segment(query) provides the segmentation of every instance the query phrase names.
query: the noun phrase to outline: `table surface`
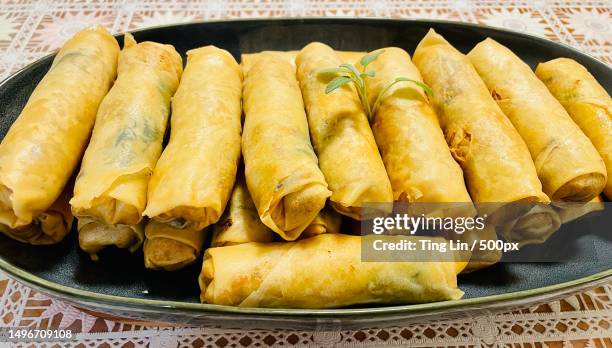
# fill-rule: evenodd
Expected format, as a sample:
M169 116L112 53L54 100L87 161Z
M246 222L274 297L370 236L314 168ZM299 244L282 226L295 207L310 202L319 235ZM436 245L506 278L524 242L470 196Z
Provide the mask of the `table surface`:
M612 65L612 1L508 1L436 0L414 1L391 0L381 1L352 0L338 1L310 0L225 1L221 0L181 1L131 1L127 0L57 1L0 0L0 79L61 46L63 42L80 29L94 23L102 24L114 33L156 25L193 21L234 18L299 17L318 16L412 18L436 18L486 24L539 35L574 46L607 63ZM385 344L419 346L436 346L457 345L461 346L580 347L612 347L612 282L598 288L573 294L562 300L542 303L529 308L512 309L480 317L426 322L405 327L351 331L326 332L213 330L194 327L176 327L96 317L62 302L50 299L0 273L0 327L21 326L70 329L77 333L77 341L63 342L57 346L74 346L76 342L88 347L93 346L162 347L188 346L237 347L249 346L336 345L360 346Z

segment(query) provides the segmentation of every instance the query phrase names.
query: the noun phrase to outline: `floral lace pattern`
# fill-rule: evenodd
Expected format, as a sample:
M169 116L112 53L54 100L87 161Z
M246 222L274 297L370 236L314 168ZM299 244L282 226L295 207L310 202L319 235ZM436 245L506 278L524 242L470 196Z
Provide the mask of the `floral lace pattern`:
M181 22L235 18L298 17L310 16L327 17L337 16L446 19L485 24L538 35L576 47L607 63L612 65L612 22L610 18L610 1L567 1L427 0L418 1L404 0L229 0L170 1L146 0L50 1L0 0L0 79L57 48L76 31L94 23L103 25L115 33L138 28ZM252 330L230 330L176 327L99 316L47 297L0 273L0 327L21 326L40 328L70 329L78 333L75 341L14 345L18 347L155 347L179 347L312 346L374 346L384 344L400 346L521 347L612 347L612 282L597 288L572 295L561 300L544 303L528 308L516 308L477 317L462 317L415 324L406 327L374 328L359 331L331 330L335 326L324 323L318 331Z
M44 329L69 329L76 333L76 340L63 342L14 345L18 347L73 347L78 343L82 347L96 347L104 343L117 347L126 344L133 347L244 347L253 345L261 347L274 346L366 346L388 344L399 346L443 346L450 345L466 347L511 347L538 343L553 347L609 347L612 342L612 282L596 288L578 293L559 300L535 305L529 308L510 309L476 317L463 317L413 324L405 327L373 328L366 330L335 330L335 324L327 322L317 326L322 330L308 331L270 330L233 330L172 326L121 319L102 317L45 296L0 273L0 326L11 327L17 326Z

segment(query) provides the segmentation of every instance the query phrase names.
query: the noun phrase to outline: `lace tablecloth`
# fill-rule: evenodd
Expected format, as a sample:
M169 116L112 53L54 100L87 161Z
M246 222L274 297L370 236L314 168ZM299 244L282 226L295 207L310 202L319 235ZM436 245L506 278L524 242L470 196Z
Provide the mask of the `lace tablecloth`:
M277 17L332 16L448 19L498 26L539 35L574 46L607 63L612 65L612 26L610 1L505 1L437 0L415 1L390 0L382 1L350 0L345 1L297 0L238 1L206 0L191 2L176 0L169 2L151 0L143 1L114 0L80 1L56 1L0 0L0 79L57 48L69 37L81 28L98 22L114 32L156 25L212 19ZM508 309L504 312L487 316L456 320L433 321L404 327L355 331L321 332L274 331L227 331L187 327L175 327L96 317L62 302L50 299L0 273L0 327L15 326L70 329L78 333L75 341L61 342L57 346L96 346L155 347L196 346L227 347L293 345L337 345L360 346L385 344L419 346L465 346L558 347L612 347L612 283L570 296L562 300L539 304L527 309Z

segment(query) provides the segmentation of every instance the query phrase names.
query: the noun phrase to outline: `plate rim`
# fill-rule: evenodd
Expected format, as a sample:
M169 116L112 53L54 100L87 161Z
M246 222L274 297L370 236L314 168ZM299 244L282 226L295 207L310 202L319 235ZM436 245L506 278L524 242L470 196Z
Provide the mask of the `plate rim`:
M491 305L527 299L549 294L562 293L577 288L586 288L592 285L612 279L612 268L581 278L542 287L480 297L445 301L390 306L355 308L313 309L270 308L240 307L191 302L145 299L104 294L67 286L44 279L10 264L0 256L0 268L18 280L51 294L80 301L85 301L89 303L106 304L114 306L123 306L152 309L164 309L183 310L205 314L236 314L305 317L348 317L366 314L371 315L414 314L426 311L466 309L480 305Z
M179 301L145 299L104 294L67 286L44 279L8 262L0 254L0 268L13 278L45 293L68 299L98 304L162 310L180 310L203 314L224 314L305 317L347 317L363 315L373 315L414 314L418 313L467 309L482 305L493 306L547 295L551 296L574 289L585 288L612 279L612 268L583 277L569 281L536 288L465 299L380 307L321 309L247 308L231 306ZM433 27L437 24L495 31L549 44L560 46L605 68L612 74L612 66L594 57L589 53L580 50L562 42L557 42L547 38L524 32L520 32L500 27L443 19L401 19L366 17L351 17L347 16L331 17L308 17L240 18L192 21L183 23L166 24L126 31L122 33L112 34L116 39L129 32L137 34L143 32L203 24L253 23L260 22L294 22L306 24L320 22L354 23L365 22L373 23L377 22L398 23L430 23ZM55 56L58 50L56 49L12 73L0 82L0 88L27 71Z

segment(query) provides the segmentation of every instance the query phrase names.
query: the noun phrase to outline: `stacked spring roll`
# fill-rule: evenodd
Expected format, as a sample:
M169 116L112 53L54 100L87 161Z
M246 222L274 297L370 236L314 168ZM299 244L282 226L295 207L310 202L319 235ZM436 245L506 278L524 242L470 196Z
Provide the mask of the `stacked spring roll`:
M606 91L587 70L587 69L575 61L567 58L558 58L538 65L535 72L537 77L541 80L556 99L561 103L573 120L581 129L591 141L603 159L607 170L607 182L603 192L610 200L612 197L612 100Z
M227 208L224 214L214 228L211 246L216 247L247 243L252 242L271 242L274 236L274 232L261 222L258 212L247 189L246 184L243 177L239 175L234 188Z
M248 307L305 308L330 308L369 303L417 303L460 298L463 293L457 288L456 273L462 268L453 262L361 262L361 237L338 234L324 234L289 243L250 243L207 249L199 280L201 291L201 302Z
M305 230L301 236L301 238L307 238L318 235L326 233L339 233L341 227L342 219L341 215L334 210L330 207L326 205L309 225Z
M116 76L119 47L115 39L103 27L97 26L79 32L64 44L56 56L50 69L34 90L23 110L11 127L0 145L0 230L15 239L34 244L50 244L58 242L69 232L72 218L67 212L67 199L62 194L62 190L72 191L66 185L79 161L84 150L93 126L98 106L110 88Z
M605 210L604 201L601 196L599 196L588 202L556 202L555 207L558 212L560 220L564 224L578 219L588 215L592 213Z
M325 87L335 75L321 73L322 69L337 67L343 63L342 58L329 47L321 43L311 43L302 49L296 59L297 72L308 117L308 122L313 144L319 159L319 165L332 192L330 199L332 207L340 213L357 219L361 219L361 207L365 202L384 203L393 201L393 194L389 180L366 116L354 87L347 84L329 94L325 94Z
M545 192L553 201L589 201L601 193L606 184L606 169L602 159L593 145L567 113L560 103L552 96L545 86L525 63L510 50L489 38L474 46L468 57L487 86L493 97L527 144Z
M514 242L518 243L519 248L526 245L533 244L539 244L543 243L555 232L561 227L562 222L559 215L550 204L534 203L531 208L519 217L505 223L498 227L498 233L508 242Z
M286 240L296 240L324 206L327 198L330 194L324 177L317 164L317 158L311 146L307 122L302 99L293 67L284 60L268 54L264 59L259 59L248 71L245 76L243 89L245 118L242 145L245 167L245 175L248 188L263 223Z
M139 247L144 238L143 229L140 225L147 198L147 188L150 176L161 151L163 138L170 110L170 99L177 87L182 70L181 57L172 46L149 42L137 43L130 34L126 34L124 48L119 56L118 79L100 106L91 139L84 156L79 174L75 182L74 196L70 202L73 214L79 219L79 242L82 249L94 257L96 252L109 245L114 245L134 250Z
M73 221L73 216L70 209L69 201L72 191L72 186L69 182L64 190L53 204L43 212L36 217L31 224L12 229L3 224L0 224L0 231L6 235L18 241L35 245L46 245L60 242L70 232Z
M489 221L497 226L509 221L518 222L531 209L529 202L549 202L549 198L544 194L533 162L526 144L495 102L481 79L467 57L463 55L432 29L420 42L414 54L413 61L419 69L425 82L434 90L433 103L438 113L441 125L451 152L462 168L465 176L468 189L473 200L479 203L485 202L500 203L479 205L482 214L490 214ZM552 217L540 221L550 221L548 225L533 227L548 234L558 227ZM513 205L503 204L513 202Z
M412 59L421 72L423 79L434 91L433 100L448 144L454 157L463 169L470 195L475 202L547 201L547 197L543 192L533 163L526 145L512 125L489 94L488 90L467 58L453 47L441 36L432 30L420 42Z
M203 230L191 228L180 228L170 223L166 223L152 219L147 222L144 231L145 240L143 248L144 254L144 264L146 268L170 271L178 270L195 262L201 252L205 239L205 234Z
M274 232L261 222L258 212L250 196L243 177L239 175L226 211L214 228L211 246L216 247L226 246L254 242L270 242L274 240ZM326 206L319 213L309 225L301 234L299 238L307 238L316 235L326 233L339 233L341 221L340 215Z
M385 90L396 79L401 77L423 82L420 73L411 61L407 52L397 47L388 47L371 53L378 54L377 58L368 65L367 69L375 71L375 75L367 80L367 90L371 106L379 100L372 124L372 129L392 186L395 201L415 203L413 208L425 210L427 214L437 214L472 217L476 214L471 198L467 191L461 168L452 157L439 124L437 116L431 107L423 90L415 84L407 82L397 83ZM440 203L435 205L420 204L423 202ZM496 238L494 232L485 237ZM480 260L480 255L473 255L473 259ZM479 261L477 267L486 265ZM464 237L456 235L450 238ZM471 270L477 266L469 266Z
M212 46L187 51L187 64L172 104L171 134L169 142L156 165L148 190L148 202L144 214L153 219L145 229L146 237L144 248L145 265L149 268L177 269L195 261L202 247L204 228L218 221L225 208L233 188L241 151L241 109L242 75L239 66L229 52Z

